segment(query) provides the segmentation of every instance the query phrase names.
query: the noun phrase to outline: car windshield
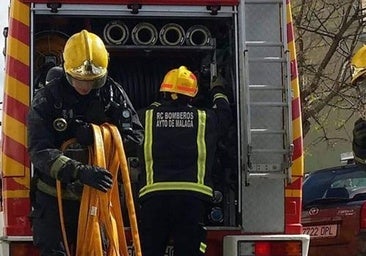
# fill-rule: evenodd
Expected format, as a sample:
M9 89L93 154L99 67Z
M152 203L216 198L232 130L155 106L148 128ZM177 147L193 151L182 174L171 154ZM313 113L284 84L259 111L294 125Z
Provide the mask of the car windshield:
M342 166L325 169L312 172L307 176L303 184L303 206L310 202L318 199L329 198L351 198L357 193L366 193L366 168L361 167L356 165L349 165L345 166Z

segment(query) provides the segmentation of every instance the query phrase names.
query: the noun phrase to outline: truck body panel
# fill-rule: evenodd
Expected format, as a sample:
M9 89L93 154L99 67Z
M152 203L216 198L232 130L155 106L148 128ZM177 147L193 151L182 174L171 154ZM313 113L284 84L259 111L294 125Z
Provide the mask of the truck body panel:
M163 1L145 0L137 1L79 1L69 0L51 1L11 0L6 42L6 61L2 131L2 175L1 248L4 256L12 255L9 248L19 242L31 246L32 234L28 216L31 209L29 195L32 167L27 152L26 117L33 93L42 86L48 69L52 66L62 64L62 51L67 38L82 29L88 29L103 39L110 54L109 74L124 87L136 109L144 108L156 100L161 80L166 71L184 64L200 76L200 93L193 103L206 108L210 81L219 72L224 73L235 120L225 140L220 144L214 178L215 197L207 210L205 224L208 231L208 256L239 255L240 248L256 248L256 244L268 245L270 252L276 251L272 245L281 241L285 244L295 242L300 256L307 255L309 236L302 235L301 216L301 187L303 175L303 152L298 78L290 2L282 0L215 0L191 1L187 0ZM132 187L137 188L135 176L140 170L130 163ZM136 161L136 155L127 155L129 163ZM168 247L166 255L174 255L172 247ZM127 228L127 242L131 242ZM254 250L249 255L257 255Z

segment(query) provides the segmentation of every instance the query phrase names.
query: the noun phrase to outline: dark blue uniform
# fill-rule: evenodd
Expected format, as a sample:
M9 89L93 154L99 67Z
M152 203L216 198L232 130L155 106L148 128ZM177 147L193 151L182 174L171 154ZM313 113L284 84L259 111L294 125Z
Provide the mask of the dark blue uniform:
M76 136L75 132L80 128L80 122L99 124L106 122L114 124L118 127L124 139L129 141L134 140L138 143L142 141L143 131L136 112L122 88L109 77L102 88L93 90L87 95L79 95L67 81L63 73L54 79L44 88L37 91L32 102L28 117L28 148L30 157L34 167L34 174L31 191L33 210L31 214L34 242L40 249L42 256L57 255L65 255L60 225L55 186L57 176L54 172L65 172L66 164L60 166L57 170L51 168L56 160L65 156L60 147L64 142ZM65 224L70 244L75 244L79 209L81 184L62 182ZM129 125L122 117L122 112L126 107L131 114L131 119Z
M141 203L141 233L143 256L163 256L169 239L174 239L174 256L188 256L203 255L205 250L205 234L201 226L205 208L205 202L212 198L212 186L211 176L218 139L227 132L232 120L232 115L228 100L221 88L215 87L212 93L213 109L199 109L179 100L164 101L154 103L144 111L140 118L145 130L144 144L141 148L142 169L139 196Z

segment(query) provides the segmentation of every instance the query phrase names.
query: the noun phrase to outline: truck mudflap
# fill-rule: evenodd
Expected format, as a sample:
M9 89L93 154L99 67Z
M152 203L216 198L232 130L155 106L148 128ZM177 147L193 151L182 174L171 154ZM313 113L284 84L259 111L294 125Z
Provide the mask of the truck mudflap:
M239 256L243 255L248 256L257 256L261 255L272 256L307 256L309 248L310 238L308 235L230 235L223 238L223 256Z

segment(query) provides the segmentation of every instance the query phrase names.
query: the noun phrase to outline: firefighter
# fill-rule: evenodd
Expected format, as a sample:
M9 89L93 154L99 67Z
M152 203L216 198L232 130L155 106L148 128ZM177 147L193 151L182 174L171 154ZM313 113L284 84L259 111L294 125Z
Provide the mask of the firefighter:
M202 223L205 211L205 204L214 196L210 176L213 165L216 146L219 138L228 131L232 119L232 115L227 96L224 94L223 79L217 79L212 85L211 95L213 108L199 109L189 104L197 94L198 88L196 76L183 65L170 71L166 74L160 87L163 96L161 101L153 103L141 113L140 119L143 124L145 132L144 142L140 149L141 169L139 200L141 204L140 213L140 226L142 251L144 256L163 256L169 241L173 240L175 256L188 256L204 255L206 248L205 240L206 233Z
M34 244L39 247L41 256L66 255L64 242L62 238L55 185L57 179L62 183L63 215L69 244L75 246L76 242L77 226L82 186L87 185L104 192L108 191L112 185L112 175L108 170L87 164L87 146L93 144L93 134L91 123L98 125L107 122L111 123L117 126L126 144L137 145L142 142L143 130L137 114L122 87L108 76L107 70L109 59L108 53L102 40L96 35L85 30L71 36L65 44L63 54L63 68L57 68L50 70L47 85L36 92L28 114L28 148L31 161L34 167L34 173L31 186L31 197L33 209L30 215L32 224ZM72 138L76 138L76 141L65 150L61 150L63 145Z
M356 52L351 61L352 78L351 83L356 86L357 93L358 93L361 100L360 105L358 108L361 117L355 122L353 130L353 137L352 146L354 157L355 162L362 165L366 165L366 101L364 101L366 94L366 81L365 77L366 73L366 45L364 45Z

